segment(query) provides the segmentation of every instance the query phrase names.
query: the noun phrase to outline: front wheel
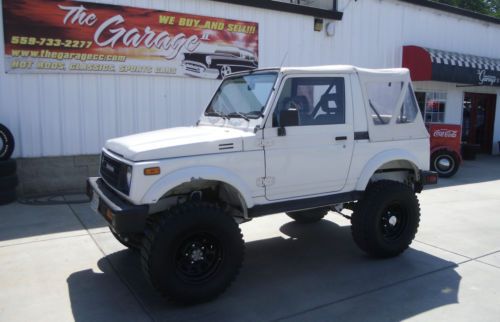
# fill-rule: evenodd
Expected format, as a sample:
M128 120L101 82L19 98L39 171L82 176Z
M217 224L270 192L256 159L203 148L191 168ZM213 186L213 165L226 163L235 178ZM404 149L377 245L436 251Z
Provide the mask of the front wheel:
M412 189L408 186L399 182L383 180L369 185L363 197L357 204L351 218L353 239L360 248L367 253L372 256L385 258L397 256L407 249L413 240L418 229L420 217L420 208L418 200Z
M225 78L228 75L232 73L232 70L230 66L228 65L222 65L220 68L220 74L221 78Z
M446 178L451 177L458 171L459 165L459 161L457 157L451 152L444 150L434 152L431 158L431 170L436 171L440 177L444 177Z
M172 301L186 304L203 302L212 299L223 292L235 278L242 264L244 253L244 244L240 229L234 219L217 206L205 203L188 203L173 208L158 216L153 216L148 225L142 245L141 252L143 270L153 286Z

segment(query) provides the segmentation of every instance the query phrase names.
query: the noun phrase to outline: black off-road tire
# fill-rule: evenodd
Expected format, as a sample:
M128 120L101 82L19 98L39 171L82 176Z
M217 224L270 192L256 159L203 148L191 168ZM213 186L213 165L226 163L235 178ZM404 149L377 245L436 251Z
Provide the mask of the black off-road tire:
M431 159L431 170L436 171L440 177L447 178L451 177L456 174L459 168L459 160L457 156L453 153L449 151L445 150L438 150L432 154ZM447 164L450 166L442 166L439 162L443 161Z
M397 256L406 250L414 239L418 229L420 217L420 208L418 200L412 189L408 186L399 182L382 180L369 185L363 197L357 204L351 218L351 228L354 241L361 249L370 255L376 257L384 258Z
M10 160L4 160L0 161L0 178L3 177L10 176L16 174L17 166L16 160L12 159L8 159Z
M175 303L190 304L208 301L218 296L232 283L239 271L243 261L245 245L239 227L233 218L226 214L218 206L205 203L188 203L172 208L164 213L152 216L147 226L141 249L142 267L151 284L162 294Z
M13 135L7 127L1 124L0 125L0 160L6 160L10 158L14 150L15 144Z
M112 230L110 228L110 230L112 234L116 239L119 242L123 245L132 250L137 251L140 249L141 244L142 240L142 236L129 236L127 240L121 236L117 234Z
M4 177L0 177L0 191L13 190L17 187L18 183L18 176L15 174L11 175L5 176Z
M0 190L0 205L5 205L15 201L17 198L16 190L14 189L11 189L7 190Z
M293 219L297 222L303 224L314 223L319 221L325 217L329 211L329 209L327 208L317 208L315 209L311 209L299 211L287 212L286 213L289 217Z

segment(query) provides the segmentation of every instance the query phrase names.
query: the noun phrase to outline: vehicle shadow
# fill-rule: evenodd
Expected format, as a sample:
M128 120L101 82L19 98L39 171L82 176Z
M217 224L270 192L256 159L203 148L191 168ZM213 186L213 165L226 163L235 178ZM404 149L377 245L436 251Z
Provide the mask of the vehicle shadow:
M445 305L456 303L461 277L455 270L456 264L424 252L411 248L400 257L387 260L372 259L360 252L351 239L349 226L340 226L328 220L309 225L302 225L292 222L284 225L279 229L285 236L246 242L246 256L242 271L231 287L217 299L208 303L187 307L173 305L158 295L144 279L140 266L140 254L129 250L116 252L102 258L97 265L103 273L87 270L73 273L67 279L73 315L76 321L136 320L139 309L148 318L159 321L267 321L286 318L306 319L313 314L326 314L310 320L372 320L399 321ZM374 302L389 306L391 310L380 309Z

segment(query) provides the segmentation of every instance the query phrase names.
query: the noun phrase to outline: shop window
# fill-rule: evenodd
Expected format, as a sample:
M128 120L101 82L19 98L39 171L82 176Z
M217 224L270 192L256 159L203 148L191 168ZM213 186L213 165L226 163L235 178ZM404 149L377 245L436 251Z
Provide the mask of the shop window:
M382 125L389 124L396 109L396 105L400 97L403 86L403 82L370 82L366 84L366 89L372 118L375 125Z
M423 116L426 123L444 123L446 106L447 94L442 92L416 92L417 100Z

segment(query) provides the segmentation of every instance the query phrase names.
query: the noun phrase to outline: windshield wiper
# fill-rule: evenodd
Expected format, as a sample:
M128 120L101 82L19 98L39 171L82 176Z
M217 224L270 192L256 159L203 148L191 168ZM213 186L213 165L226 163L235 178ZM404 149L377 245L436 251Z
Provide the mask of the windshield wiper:
M250 119L244 114L240 112L232 112L225 115L229 118L234 117L240 117L246 120L246 121L250 121Z
M263 117L264 115L261 111L256 110L246 113L246 116L252 116L252 118L256 117L257 118Z
M220 112L213 110L214 111L205 112L205 116L217 116L223 118L221 119L226 119L228 118L227 115L223 114Z

